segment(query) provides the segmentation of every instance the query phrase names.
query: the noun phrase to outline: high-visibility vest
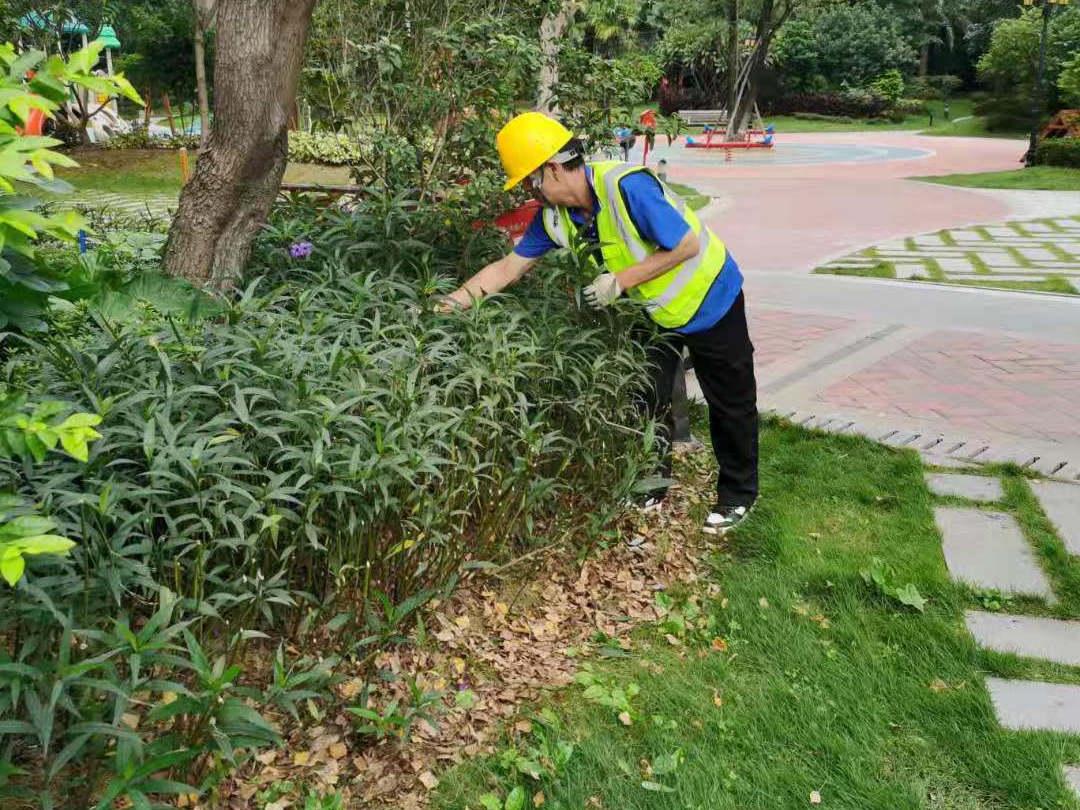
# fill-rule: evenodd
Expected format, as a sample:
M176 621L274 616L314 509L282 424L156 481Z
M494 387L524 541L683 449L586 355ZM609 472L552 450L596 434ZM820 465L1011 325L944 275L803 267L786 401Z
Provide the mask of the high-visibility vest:
M657 179L665 197L681 214L699 240L699 251L695 256L658 277L628 290L629 296L642 302L651 318L663 328L677 328L686 325L697 312L713 283L723 269L727 256L725 244L708 229L678 195ZM601 255L607 271L617 274L656 252L660 248L642 237L632 219L619 185L622 179L635 172L651 172L646 168L618 162L590 163L593 174L593 188L600 204L596 222ZM542 212L544 228L550 239L560 247L569 247L577 226L571 219L569 208L547 206Z

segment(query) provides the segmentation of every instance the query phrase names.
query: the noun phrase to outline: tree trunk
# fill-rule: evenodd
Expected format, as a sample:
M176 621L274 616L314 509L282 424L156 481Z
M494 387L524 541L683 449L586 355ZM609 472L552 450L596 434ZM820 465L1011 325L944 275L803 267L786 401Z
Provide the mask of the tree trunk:
M541 57L536 108L540 111L551 114L558 114L558 106L555 94L559 79L558 59L560 50L559 45L567 31L577 8L577 0L563 0L556 12L545 14L540 24L539 39Z
M930 43L928 41L923 43L921 48L918 74L921 78L927 76L929 71L930 49Z
M779 29L786 21L796 6L795 0L789 0L777 8L777 0L762 0L761 14L756 27L756 45L749 59L747 84L736 106L735 114L729 127L729 135L741 132L749 121L756 106L756 101L759 89L761 71L765 63L772 40Z
M206 148L210 126L209 105L205 65L205 49L204 45L205 31L196 14L194 38L194 55L196 75L196 83L200 120L200 152Z
M728 0L727 9L728 30L727 57L728 91L726 109L730 116L736 107L738 85L739 63L739 0Z
M212 290L225 291L235 288L256 234L266 217L280 186L287 160L288 138L287 123L293 107L311 16L316 0L219 0L217 7L217 32L214 67L214 122L205 152L201 155L190 183L184 189L169 234L164 263L166 272Z

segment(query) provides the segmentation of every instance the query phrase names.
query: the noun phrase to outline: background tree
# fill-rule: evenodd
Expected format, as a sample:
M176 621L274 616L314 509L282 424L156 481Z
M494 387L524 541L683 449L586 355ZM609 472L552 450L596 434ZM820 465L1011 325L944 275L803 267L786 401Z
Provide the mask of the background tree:
M844 85L861 86L893 68L909 73L916 63L917 54L912 44L905 36L898 19L886 9L874 3L857 5L834 5L824 9L805 8L787 23L777 36L774 57L785 87L796 91L817 91L840 87Z
M193 0L194 10L194 28L193 37L196 86L200 119L200 149L205 149L209 137L210 127L209 93L206 72L205 44L208 33L214 26L217 0Z
M192 0L125 0L123 13L116 18L115 26L124 46L118 65L152 105L160 108L164 94L177 101L194 99L196 94L196 67L192 42L195 32L195 18Z
M249 255L252 240L266 218L280 185L287 161L289 120L293 112L305 44L315 0L220 0L218 7L217 45L215 53L214 127L191 181L183 190L165 251L164 268L168 273L212 289L225 290L233 288Z
M1024 11L1020 18L1000 20L993 30L989 49L980 60L978 66L980 77L990 85L994 97L982 108L991 116L991 123L1001 127L1008 126L1022 127L1026 121L1029 100L1036 91L1035 87L1042 23L1041 8L1032 8ZM1080 7L1067 7L1054 14L1051 20L1047 44L1045 90L1048 110L1058 109L1062 102L1058 89L1058 80L1066 65L1080 50Z

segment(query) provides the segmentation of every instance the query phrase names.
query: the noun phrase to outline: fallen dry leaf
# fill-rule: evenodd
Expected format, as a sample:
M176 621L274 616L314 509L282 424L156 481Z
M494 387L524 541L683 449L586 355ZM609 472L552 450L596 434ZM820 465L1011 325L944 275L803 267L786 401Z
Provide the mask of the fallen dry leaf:
M729 648L726 640L720 637L717 637L712 640L711 645L713 651L720 652L724 652Z
M763 596L759 598L758 603L760 608L765 609L769 607L769 603L766 597Z
M534 795L533 800L533 805L538 808L543 806L545 802L545 796L543 792L539 791Z
M432 790L439 785L439 781L431 771L425 771L420 774L418 778L422 785L429 790Z
M348 754L348 750L345 744L339 742L330 745L329 750L330 755L336 760L344 757Z
M720 708L723 704L723 700L719 692L714 690L713 695L713 702L715 707Z
M942 679L938 678L931 682L929 689L937 693L946 691L950 689L949 685Z
M809 801L811 803L809 804L818 805L822 803L822 797L819 791L815 790L810 793Z
M618 715L618 719L624 726L628 726L632 725L632 719L629 713L624 711Z
M308 764L311 756L310 752L304 751L299 751L294 754L293 759L293 764L299 766L303 766Z

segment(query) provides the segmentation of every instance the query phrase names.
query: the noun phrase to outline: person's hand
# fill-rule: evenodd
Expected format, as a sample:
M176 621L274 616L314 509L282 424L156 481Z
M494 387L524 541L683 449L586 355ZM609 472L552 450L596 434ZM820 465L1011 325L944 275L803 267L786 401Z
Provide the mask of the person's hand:
M586 299L590 306L597 309L607 307L619 298L623 291L617 277L611 273L603 273L595 278L591 284L585 288L584 293Z
M463 305L451 295L436 296L434 308L434 312L438 314L448 314L455 311L464 309Z

